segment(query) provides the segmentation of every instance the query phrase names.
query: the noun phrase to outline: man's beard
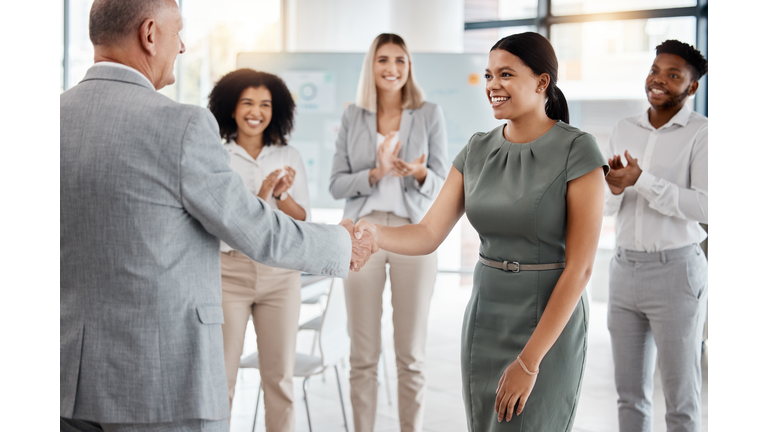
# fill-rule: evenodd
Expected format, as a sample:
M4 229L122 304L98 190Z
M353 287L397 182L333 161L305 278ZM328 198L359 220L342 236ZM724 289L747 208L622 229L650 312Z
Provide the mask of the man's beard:
M685 100L688 95L691 85L690 83L689 86L679 94L670 94L670 98L660 106L655 106L656 109L668 109L673 107L679 104L684 100ZM649 90L647 88L647 93Z

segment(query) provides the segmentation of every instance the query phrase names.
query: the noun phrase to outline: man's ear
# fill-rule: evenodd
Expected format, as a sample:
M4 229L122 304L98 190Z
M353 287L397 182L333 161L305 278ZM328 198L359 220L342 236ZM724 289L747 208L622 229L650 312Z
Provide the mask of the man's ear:
M151 56L155 56L157 53L156 41L157 35L157 23L153 19L149 18L144 21L140 27L139 35L142 48Z
M690 86L688 92L688 96L694 96L699 86L699 81L693 81Z

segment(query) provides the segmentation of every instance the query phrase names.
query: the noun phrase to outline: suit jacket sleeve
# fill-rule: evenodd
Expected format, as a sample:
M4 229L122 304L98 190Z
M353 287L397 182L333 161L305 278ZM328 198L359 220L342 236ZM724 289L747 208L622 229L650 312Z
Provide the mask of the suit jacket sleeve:
M272 211L265 202L249 193L239 176L229 168L229 155L220 143L218 127L212 114L201 107L190 119L182 141L180 160L180 194L183 206L207 231L258 262L271 266L305 271L309 273L342 277L347 277L351 255L351 239L346 229L340 226L312 224L296 221L280 212Z
M415 188L422 194L433 201L436 198L446 178L448 169L447 154L447 136L444 117L442 110L439 105L434 105L435 109L427 116L426 120L428 127L428 155L426 163L427 169L427 175L422 185L412 177Z
M348 141L351 130L355 126L354 121L360 119L360 111L358 111L356 116L353 114L354 106L350 106L344 111L336 142L336 151L334 155L329 190L334 199L342 199L360 196L367 196L371 194L373 189L369 181L369 168L364 169L356 172L352 172L352 168L348 153Z

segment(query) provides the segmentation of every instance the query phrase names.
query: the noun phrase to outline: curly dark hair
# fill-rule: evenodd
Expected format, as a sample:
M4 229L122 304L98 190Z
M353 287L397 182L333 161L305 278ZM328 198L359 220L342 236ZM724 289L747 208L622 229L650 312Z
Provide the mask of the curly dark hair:
M219 125L221 137L226 140L230 140L236 137L238 128L235 120L232 115L243 91L250 87L257 88L264 85L270 92L272 99L272 118L263 135L263 145L287 145L287 138L294 126L294 117L295 103L285 83L275 75L246 68L242 68L224 75L216 84L210 93L208 107L213 114Z
M699 51L689 44L678 41L678 40L671 39L665 41L656 47L656 55L664 53L676 55L682 57L689 65L693 73L692 81L697 81L708 72L708 62Z

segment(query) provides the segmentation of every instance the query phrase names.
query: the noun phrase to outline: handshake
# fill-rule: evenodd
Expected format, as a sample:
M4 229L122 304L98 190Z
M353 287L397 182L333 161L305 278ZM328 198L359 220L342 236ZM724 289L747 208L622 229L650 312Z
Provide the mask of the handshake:
M347 229L350 235L352 243L352 252L350 266L350 270L357 272L362 268L364 264L368 261L371 255L379 250L378 243L378 234L375 225L363 220L359 221L356 226L350 219L345 218L338 224Z

